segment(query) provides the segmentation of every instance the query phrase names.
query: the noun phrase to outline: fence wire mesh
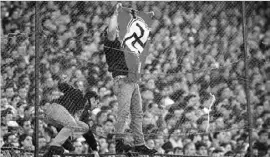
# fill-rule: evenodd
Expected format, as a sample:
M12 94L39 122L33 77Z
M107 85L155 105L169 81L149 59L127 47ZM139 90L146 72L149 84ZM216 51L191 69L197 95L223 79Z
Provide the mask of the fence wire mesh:
M123 6L145 12L154 11L155 15L152 30L153 37L141 82L139 83L144 114L143 119L143 131L146 143L149 147L158 149L159 153L182 155L206 155L221 154L246 155L248 146L248 125L247 102L244 89L244 56L242 26L241 2L172 2L138 1L136 2L121 2ZM113 77L108 71L104 49L104 31L115 9L116 2L72 2L50 1L42 2L40 10L41 14L40 77L40 93L41 105L59 97L61 93L57 87L57 83L63 75L67 75L68 83L82 90L92 90L97 92L100 98L100 107L94 110L88 122L97 136L100 153L115 153L115 145L111 136L117 116L118 103L113 88ZM18 147L26 149L33 149L33 143L24 142L27 137L34 139L34 125L35 85L34 81L35 49L35 2L7 2L1 1L1 125L1 136L5 147ZM257 147L260 135L265 130L269 131L270 113L269 109L270 73L269 55L270 47L270 2L246 2L246 11L248 46L248 78L253 120L254 153L268 152ZM58 132L54 127L41 119L39 125L39 146L40 152L46 150L48 144ZM78 137L73 137L73 145L77 148L71 153L84 154L90 153L87 144ZM132 143L133 139L129 128L130 118L126 121L126 141ZM213 106L209 109L210 92L214 95L216 100ZM22 136L26 134L31 136Z

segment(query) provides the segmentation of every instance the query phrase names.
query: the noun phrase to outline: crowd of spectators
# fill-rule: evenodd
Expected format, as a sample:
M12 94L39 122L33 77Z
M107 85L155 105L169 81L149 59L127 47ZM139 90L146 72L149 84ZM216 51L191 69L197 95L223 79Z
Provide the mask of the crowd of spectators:
M247 152L248 146L248 129L247 98L245 92L244 54L242 27L241 2L146 2L122 2L123 6L145 11L155 11L155 19L152 27L153 37L153 42L150 48L151 53L146 62L143 78L140 84L144 113L143 127L146 143L149 147L157 149L159 153L192 155L228 156L236 154L243 157ZM69 83L83 90L88 89L96 91L100 97L100 107L94 110L89 122L98 140L100 153L115 153L115 144L112 136L118 103L112 89L112 76L108 73L103 50L103 32L114 9L115 2L56 2L50 1L41 3L40 77L40 92L41 106L43 101L49 101L62 95L57 88L57 82L63 72L69 76ZM35 77L34 73L35 59L35 2L14 2L1 2L1 147L14 147L33 150L35 141L34 134ZM270 157L270 150L270 51L270 2L247 2L247 18L248 75L249 97L253 119L253 152L261 157ZM39 150L44 151L57 132L53 126L40 119L39 124ZM206 132L207 117L202 116L203 105L209 98L209 92L216 96L216 101L210 113L210 132ZM83 154L89 152L83 138L74 136L73 141L75 148L74 153ZM132 143L132 136L127 136L126 141ZM126 134L131 134L127 124Z

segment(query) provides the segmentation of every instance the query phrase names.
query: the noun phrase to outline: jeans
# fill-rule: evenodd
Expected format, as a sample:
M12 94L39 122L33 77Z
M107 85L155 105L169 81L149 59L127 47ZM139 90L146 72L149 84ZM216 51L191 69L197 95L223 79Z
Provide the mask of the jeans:
M114 82L113 89L118 101L118 106L117 117L115 127L116 137L117 139L117 134L123 134L125 130L124 129L125 123L128 118L130 112L131 114L131 118L130 129L133 131L134 143L135 146L145 144L142 129L143 114L142 107L142 102L140 93L139 86L138 84L131 81L126 77L123 76L119 77L119 76L114 79Z
M89 129L88 125L85 123L81 121L79 121L79 116L75 115L71 115L63 106L55 103L51 103L53 104L49 104L45 105L44 109L45 117L50 123L54 123L54 124L63 126L63 127L54 139L50 145L59 146L60 146L75 132L78 134L82 134L88 131Z

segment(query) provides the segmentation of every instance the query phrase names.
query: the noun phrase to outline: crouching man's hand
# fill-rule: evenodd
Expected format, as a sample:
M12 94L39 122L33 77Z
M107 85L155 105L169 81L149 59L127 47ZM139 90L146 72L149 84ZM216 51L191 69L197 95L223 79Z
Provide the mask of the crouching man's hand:
M97 151L93 151L94 157L99 157L99 153Z

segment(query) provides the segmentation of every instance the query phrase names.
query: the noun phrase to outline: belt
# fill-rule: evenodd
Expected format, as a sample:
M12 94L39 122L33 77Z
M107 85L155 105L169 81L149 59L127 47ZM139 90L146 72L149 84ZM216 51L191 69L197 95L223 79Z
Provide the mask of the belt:
M119 75L114 78L117 79L126 78L128 76L123 75Z

